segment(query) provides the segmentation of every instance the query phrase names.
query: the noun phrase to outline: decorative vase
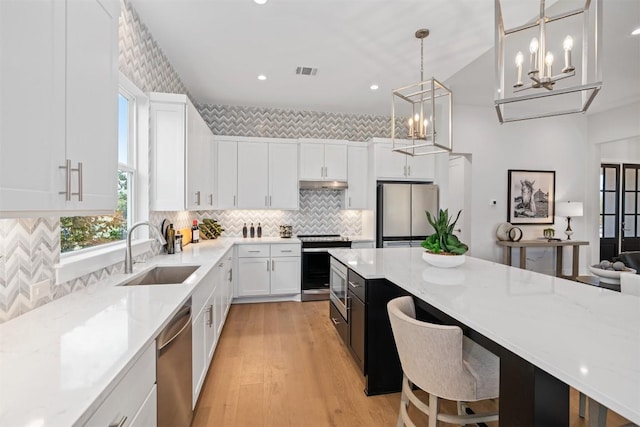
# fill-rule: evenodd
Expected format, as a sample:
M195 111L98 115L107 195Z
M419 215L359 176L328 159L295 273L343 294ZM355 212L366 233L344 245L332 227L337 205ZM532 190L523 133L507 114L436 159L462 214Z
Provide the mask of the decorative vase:
M465 255L443 254L436 254L426 251L422 255L423 260L432 265L439 268L449 268L456 267L463 264L465 261Z

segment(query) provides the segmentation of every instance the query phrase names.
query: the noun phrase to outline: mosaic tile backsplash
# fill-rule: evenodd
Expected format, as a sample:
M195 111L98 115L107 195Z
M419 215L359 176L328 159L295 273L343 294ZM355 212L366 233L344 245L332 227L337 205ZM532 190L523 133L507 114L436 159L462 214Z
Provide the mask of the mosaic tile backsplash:
M242 237L242 228L245 222L248 228L253 221L255 227L260 223L262 227L264 236L279 236L279 225L292 225L294 235L301 234L338 234L346 236L362 235L361 225L362 221L361 211L355 210L341 210L344 192L337 190L300 190L300 209L296 211L274 210L244 210L181 212L163 212L157 211L151 213L151 221L155 224L161 225L163 219L167 219L174 224L174 228L184 228L189 227L194 219L211 218L218 220L225 230L221 236L228 237Z

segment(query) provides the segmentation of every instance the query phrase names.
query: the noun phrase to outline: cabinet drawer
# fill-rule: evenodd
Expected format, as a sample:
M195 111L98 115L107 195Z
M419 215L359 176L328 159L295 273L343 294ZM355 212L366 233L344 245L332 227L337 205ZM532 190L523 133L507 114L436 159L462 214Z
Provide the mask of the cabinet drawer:
M277 257L294 256L301 257L301 245L297 244L271 244L271 257Z
M348 287L349 291L359 298L362 302L366 303L365 294L365 279L360 276L356 273L349 269L348 274Z
M85 424L87 426L106 426L114 424L118 426L121 420L125 420L122 425L127 426L133 421L140 408L144 405L150 391L154 385L156 377L156 343L154 340L144 351L142 355L129 370L122 379Z
M349 326L346 321L338 310L332 302L330 302L330 312L329 314L330 320L336 329L342 340L346 346L349 346L350 341L349 338Z
M253 245L247 244L249 245L238 245L238 257L242 258L261 257L270 257L269 245L263 244L265 245Z

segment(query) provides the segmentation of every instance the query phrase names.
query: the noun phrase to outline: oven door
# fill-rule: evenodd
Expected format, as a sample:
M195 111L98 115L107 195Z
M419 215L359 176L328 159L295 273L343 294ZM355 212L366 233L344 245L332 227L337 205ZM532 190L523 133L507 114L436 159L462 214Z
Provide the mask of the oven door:
M343 316L348 322L347 307L347 267L331 257L330 264L330 299Z
M303 248L302 253L302 292L312 290L316 291L323 290L328 293L330 276L329 272L330 268L330 256L327 249L313 248Z

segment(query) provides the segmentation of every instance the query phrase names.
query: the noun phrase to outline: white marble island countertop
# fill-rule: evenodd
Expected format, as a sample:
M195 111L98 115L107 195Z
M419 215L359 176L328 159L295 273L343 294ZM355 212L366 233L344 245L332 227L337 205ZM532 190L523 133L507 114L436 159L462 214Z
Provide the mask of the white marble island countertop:
M63 426L82 425L111 391L146 348L190 296L203 277L239 239L222 238L188 245L183 252L173 255L159 255L144 263L134 264L134 275L117 274L66 296L0 325L0 426ZM150 286L115 286L157 265L182 265L201 265L183 284Z
M463 265L452 269L440 269L431 266L422 260L423 248L394 248L390 249L331 249L329 253L366 279L384 278L445 313L467 325L488 338L635 423L640 423L640 298L563 279L469 257Z

